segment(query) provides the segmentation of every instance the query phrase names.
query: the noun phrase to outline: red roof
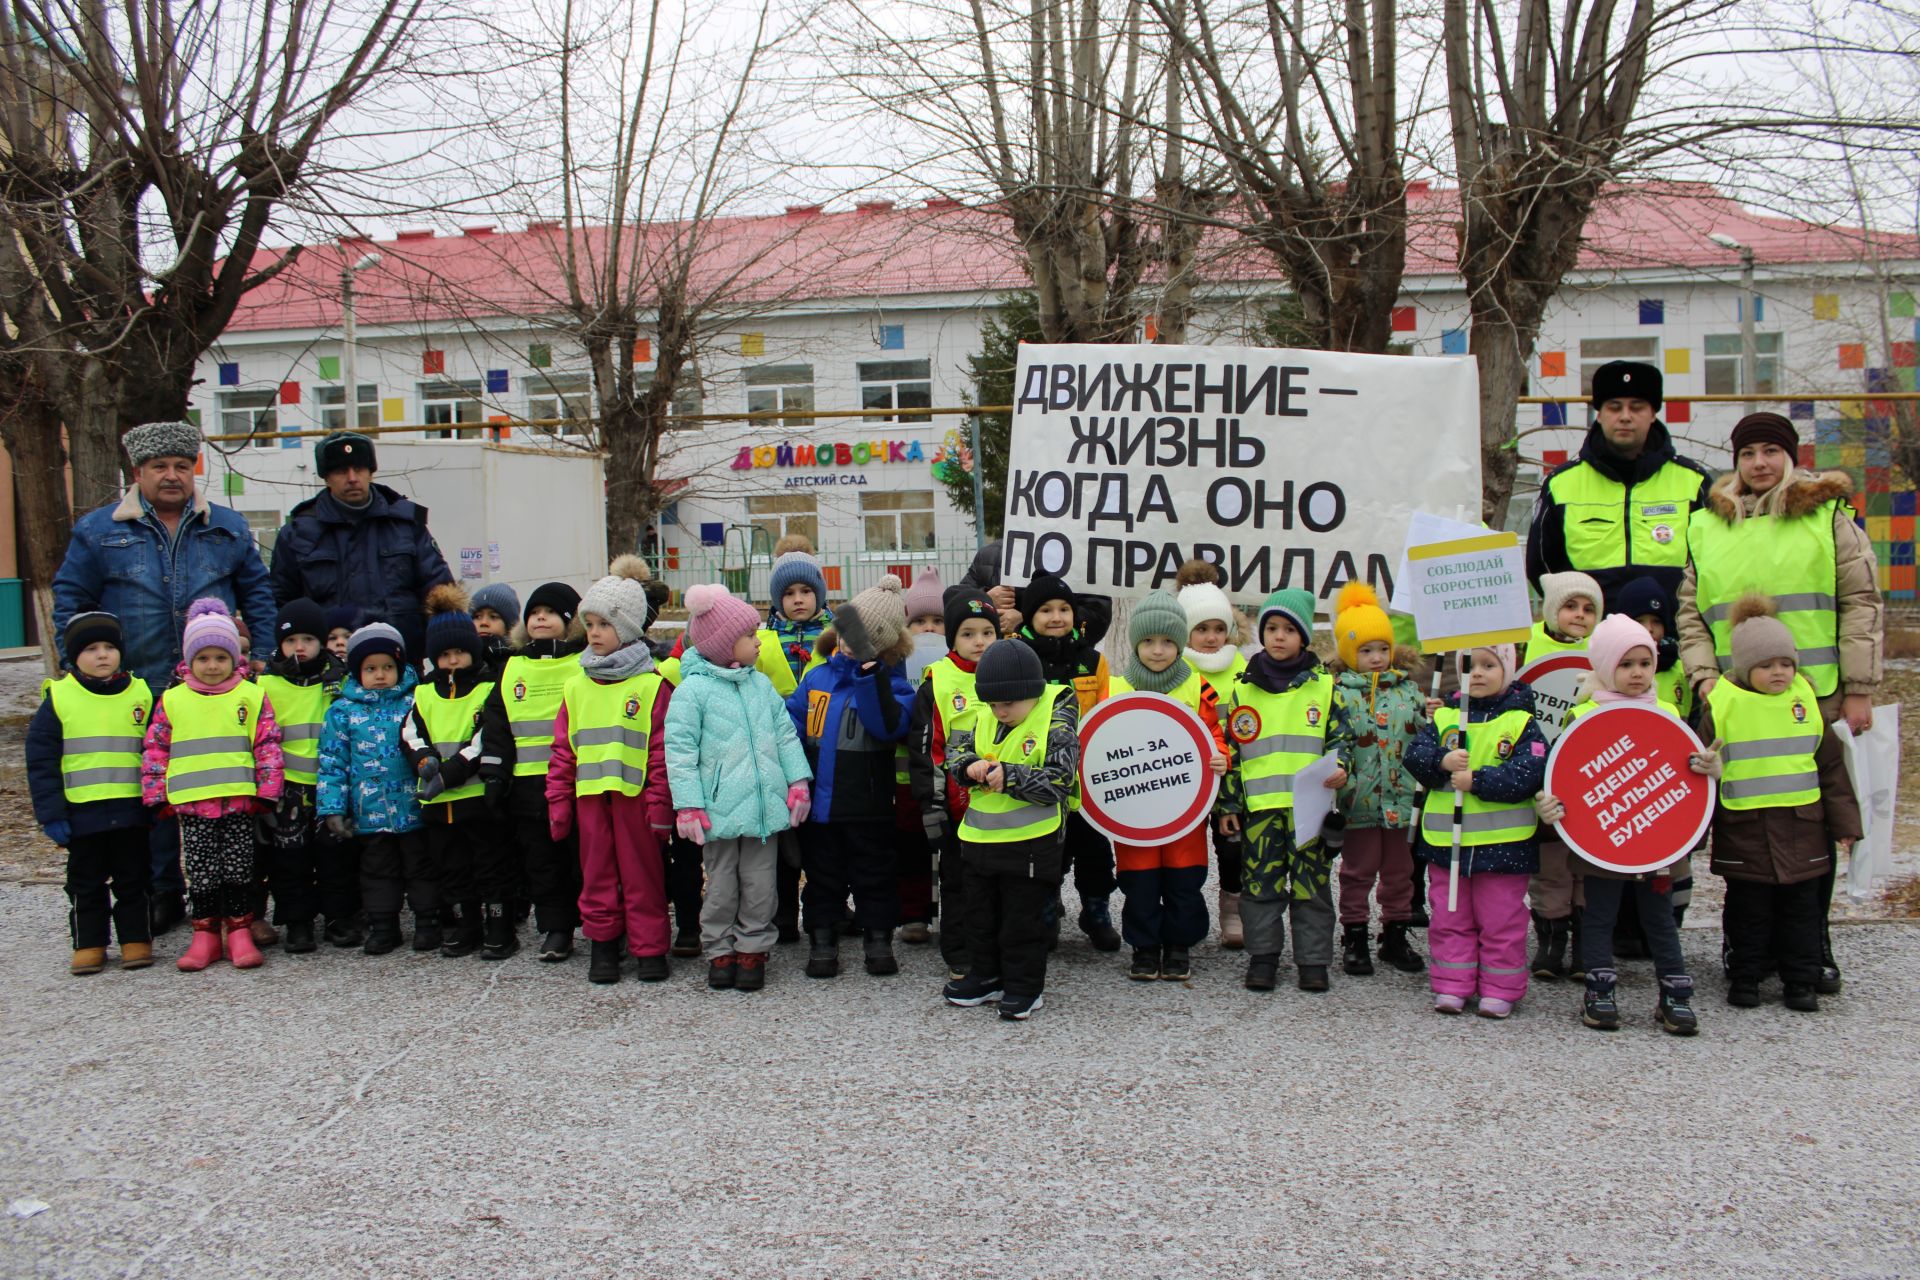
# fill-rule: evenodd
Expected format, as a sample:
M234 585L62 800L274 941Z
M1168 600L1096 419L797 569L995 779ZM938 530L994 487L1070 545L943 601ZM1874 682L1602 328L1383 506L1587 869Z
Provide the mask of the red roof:
M715 294L731 304L996 291L1023 287L1028 279L1006 220L990 209L937 199L909 209L878 200L838 214L798 206L785 214L721 219L710 224L691 275L699 295ZM343 239L306 248L284 273L248 294L228 328L237 331L332 327L339 322L339 269L373 250L383 262L356 275L357 318L366 325L409 325L461 318L556 315L566 310L565 236L557 224L534 224L516 233L473 227L460 234L402 232L392 240ZM1603 196L1589 221L1579 269L1590 271L1660 268L1712 270L1730 279L1740 256L1707 238L1717 232L1752 247L1761 265L1854 261L1869 238L1857 228L1829 227L1752 213L1705 184L1620 185ZM1454 277L1458 191L1411 184L1408 278ZM1224 231L1209 235L1208 278L1278 281L1279 274L1264 256ZM668 223L636 229L643 247L637 254L630 233L617 257L664 260L688 225ZM585 274L604 268L612 251L611 229L599 226L578 232L575 247ZM1885 257L1920 258L1920 238L1881 236L1878 246ZM289 251L272 248L255 256L262 269Z

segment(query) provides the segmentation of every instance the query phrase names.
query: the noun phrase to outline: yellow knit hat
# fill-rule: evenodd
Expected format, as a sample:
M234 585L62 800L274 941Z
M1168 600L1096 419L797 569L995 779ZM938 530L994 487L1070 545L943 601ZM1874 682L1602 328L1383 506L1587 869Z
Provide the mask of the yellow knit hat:
M1396 639L1387 613L1379 605L1376 592L1363 582L1352 581L1344 586L1336 597L1334 631L1337 653L1342 662L1350 669L1357 668L1357 656L1360 646L1371 642L1382 641L1392 646Z

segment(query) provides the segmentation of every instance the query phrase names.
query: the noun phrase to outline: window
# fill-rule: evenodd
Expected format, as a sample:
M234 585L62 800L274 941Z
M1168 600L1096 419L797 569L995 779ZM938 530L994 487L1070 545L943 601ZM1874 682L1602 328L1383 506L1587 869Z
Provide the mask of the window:
M278 448L280 443L275 437L279 430L277 419L277 390L223 392L219 397L221 434L231 435L255 434L250 447L264 449Z
M554 373L538 371L524 380L528 395L526 417L531 421L554 419L580 420L556 426L541 426L533 429L547 435L586 435L592 433L595 402L591 373Z
M682 371L669 411L672 415L689 415L704 413L704 397L700 382L693 368L689 367ZM636 394L642 393L652 386L653 371L643 371L635 375ZM675 424L669 421L669 429L691 429L704 424Z
M344 386L319 386L317 390L318 403L322 406L321 425L328 430L340 430L346 426L346 411L344 405ZM378 427L379 421L378 388L376 384L358 384L355 427L364 428Z
M448 424L479 424L483 418L483 408L479 398L482 384L477 380L455 382L433 382L420 384L424 423L433 426ZM481 437L481 429L476 425L470 429L427 431L426 438L447 439L453 438L474 439Z
M1654 363L1658 354L1658 338L1653 337L1637 338L1612 338L1582 339L1580 343L1580 365L1581 395L1591 396L1593 372L1602 365L1612 360L1629 360Z
M931 406L930 362L926 360L906 361L860 362L858 368L863 410L925 408ZM868 421L926 422L931 419L926 415L898 414Z
M860 497L865 550L869 552L907 552L932 550L935 546L933 495L931 489L888 492L863 492Z
M1742 339L1739 334L1706 336L1704 343L1705 390L1707 394L1772 394L1778 390L1778 371L1782 335L1777 332L1755 334L1757 388L1741 387L1742 357Z
M278 511L242 510L240 513L255 536L263 562L270 562L277 534L283 522L283 517Z
M815 408L813 368L810 364L790 364L761 366L746 371L745 379L748 390L747 407L749 413L774 412L789 410L811 410ZM806 430L814 424L812 418L785 418L780 425Z
M752 525L766 530L771 543L776 544L787 534L802 534L814 545L819 545L816 497L811 494L782 494L750 497L746 499L748 519Z

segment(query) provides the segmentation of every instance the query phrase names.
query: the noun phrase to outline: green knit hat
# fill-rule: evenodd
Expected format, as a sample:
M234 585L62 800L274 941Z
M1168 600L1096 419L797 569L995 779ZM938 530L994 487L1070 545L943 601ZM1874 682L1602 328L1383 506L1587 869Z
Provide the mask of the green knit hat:
M1172 640L1177 647L1185 647L1188 630L1187 615L1175 596L1163 590L1157 590L1144 597L1135 607L1128 625L1128 643L1135 648L1150 636L1163 636Z
M1266 619L1276 613L1286 617L1300 632L1305 642L1310 644L1314 637L1315 596L1309 591L1302 589L1279 589L1270 594L1263 603L1258 614L1256 636L1263 636Z

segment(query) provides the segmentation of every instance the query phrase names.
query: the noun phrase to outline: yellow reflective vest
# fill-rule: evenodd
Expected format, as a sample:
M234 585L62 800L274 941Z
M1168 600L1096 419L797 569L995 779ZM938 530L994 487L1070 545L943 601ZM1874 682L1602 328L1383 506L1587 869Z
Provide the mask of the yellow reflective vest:
M1529 663L1556 653L1587 650L1587 638L1570 641L1558 639L1547 631L1544 621L1534 623L1525 647L1524 662Z
M111 696L90 692L70 673L49 685L48 692L62 731L61 775L65 799L73 804L115 799L141 798L141 756L152 705L151 688L141 679L131 678L126 688Z
M1325 754L1327 732L1333 713L1334 680L1322 669L1312 678L1280 694L1270 693L1247 680L1236 682L1226 722L1228 739L1234 744L1248 812L1293 808L1293 775Z
M1712 635L1719 668L1725 674L1731 667L1731 612L1739 597L1752 589L1772 596L1781 622L1789 628L1799 652L1799 671L1819 697L1831 696L1839 687L1838 611L1836 594L1837 556L1833 532L1839 504L1837 500L1799 517L1750 516L1733 526L1709 509L1693 514L1690 536L1695 574L1697 606Z
M1537 830L1537 818L1530 799L1517 803L1495 803L1469 793L1462 798L1461 847L1514 843L1532 838ZM1527 711L1513 709L1485 721L1475 721L1466 728L1466 745L1470 769L1476 770L1505 764L1534 717ZM1445 787L1428 791L1422 813L1422 833L1429 844L1438 847L1451 845L1455 792ZM1434 723L1443 754L1461 747L1461 715L1458 707L1443 707L1435 712Z
M568 721L568 741L576 760L574 787L576 796L615 793L631 797L641 795L645 788L654 704L666 681L655 671L646 671L618 682L601 684L582 670L569 680L562 695Z
M1725 808L1736 811L1806 805L1821 798L1816 756L1825 728L1814 687L1797 673L1792 684L1781 694L1767 695L1737 686L1731 679L1719 679L1707 696L1714 731L1722 742L1723 775L1719 787L1719 801Z
M1634 566L1684 567L1688 557L1689 516L1705 482L1702 473L1677 461L1668 461L1656 473L1630 487L1585 463L1562 469L1549 478L1547 488L1552 503L1561 509L1563 537L1569 568L1584 571L1615 569Z
M281 733L285 781L317 787L317 767L319 740L326 713L334 697L324 683L299 684L277 675L263 675L259 679Z
M432 746L443 759L454 755L470 742L480 724L485 705L495 686L492 681L480 681L466 694L458 698L446 698L430 683L422 683L415 691L415 708ZM430 800L422 799L421 804L445 804L484 795L484 782L476 771L464 784L443 790Z
M161 702L169 721L171 738L165 782L168 803L176 805L202 800L257 795L255 748L265 694L258 684L242 679L233 689L221 694L201 694L180 683L165 692Z
M970 782L970 801L958 833L962 840L987 844L1008 843L1040 838L1060 830L1068 807L1058 804L1038 804ZM1053 709L1059 697L1072 692L1064 685L1048 684L1029 715L997 741L992 741L1001 725L989 715L975 721L975 753L984 760L1031 766L1044 764Z
M535 658L522 655L511 657L503 666L499 687L515 746L515 762L513 773L516 777L545 776L551 755L554 727L567 683L580 672L579 653L553 658Z

